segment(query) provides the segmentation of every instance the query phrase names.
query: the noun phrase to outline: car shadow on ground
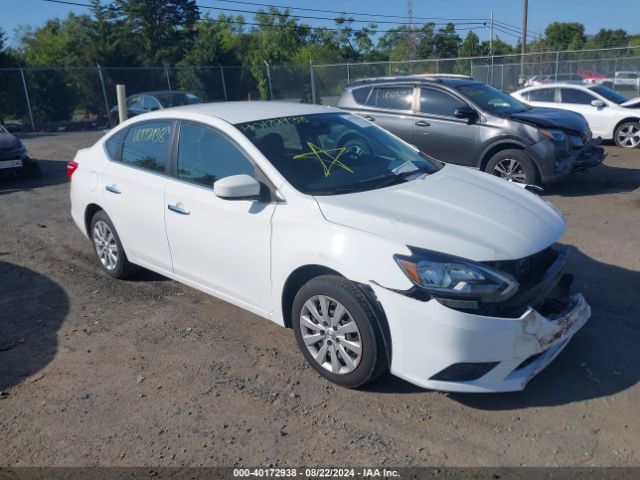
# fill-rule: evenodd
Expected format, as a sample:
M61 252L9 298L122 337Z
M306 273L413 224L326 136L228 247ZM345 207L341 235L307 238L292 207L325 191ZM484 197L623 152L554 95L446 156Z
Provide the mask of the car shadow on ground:
M541 196L554 195L566 197L571 197L606 194L632 192L640 187L640 169L619 167L602 164L591 169L575 173L573 176L561 182L545 186ZM639 162L640 160L640 150L639 153Z
M30 269L0 260L0 391L16 385L40 371L53 359L58 347L57 333L69 310L69 300L63 288L49 278Z
M640 378L640 348L640 302L637 295L640 290L640 272L599 262L570 246L567 270L576 274L572 291L584 293L592 309L592 317L582 330L576 335L561 354L544 370L532 379L523 392L492 394L470 394L452 393L448 394L451 399L472 408L484 410L507 410L531 407L561 405L613 395L636 385ZM365 389L373 392L394 394L428 392L389 375L386 375Z
M16 176L7 176L0 179L0 195L25 190L29 190L66 183L67 179L66 175L67 169L66 161L44 160L38 159L37 161L42 173L41 178L33 179L29 179Z

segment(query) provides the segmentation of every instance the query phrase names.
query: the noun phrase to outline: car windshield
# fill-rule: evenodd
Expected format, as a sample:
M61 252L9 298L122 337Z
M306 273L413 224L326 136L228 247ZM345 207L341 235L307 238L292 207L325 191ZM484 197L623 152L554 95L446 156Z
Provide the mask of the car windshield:
M508 114L522 112L529 109L527 106L513 97L497 89L486 84L478 83L456 87L459 91L482 109L490 113L501 114Z
M330 195L371 190L409 181L423 174L430 174L442 168L442 164L418 152L402 141L385 131L354 115L343 113L324 113L318 114L274 118L243 123L235 125L269 160L278 170L297 190L309 195Z
M608 100L612 102L617 104L621 104L628 101L629 99L623 95L614 90L604 86L600 85L595 85L597 86L590 87L591 90Z
M165 108L202 103L202 102L195 94L187 93L180 92L178 93L173 93L159 94L153 95L161 104Z

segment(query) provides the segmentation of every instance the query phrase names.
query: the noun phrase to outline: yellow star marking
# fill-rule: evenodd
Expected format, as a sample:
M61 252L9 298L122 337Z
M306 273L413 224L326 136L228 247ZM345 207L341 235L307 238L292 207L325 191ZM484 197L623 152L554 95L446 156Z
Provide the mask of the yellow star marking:
M350 168L339 160L340 156L346 151L346 147L344 147L333 149L323 149L315 145L311 142L306 142L311 150L311 152L295 155L293 159L306 158L315 158L319 160L324 171L325 177L329 177L333 166L336 165L351 173L355 173ZM330 161L322 158L322 154L326 155ZM330 152L339 152L336 154L331 156Z

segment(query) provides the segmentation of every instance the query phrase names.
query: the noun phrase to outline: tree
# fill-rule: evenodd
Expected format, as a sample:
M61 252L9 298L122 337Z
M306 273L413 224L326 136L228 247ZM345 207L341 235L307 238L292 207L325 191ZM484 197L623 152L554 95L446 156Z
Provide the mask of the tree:
M588 40L588 44L589 48L601 48L624 47L628 45L630 37L625 30L621 29L612 30L610 29L600 29L598 33Z
M440 28L434 37L435 52L438 58L452 58L456 57L461 43L461 38L456 34L454 23L449 23L442 28Z
M585 43L584 24L573 22L554 22L549 24L545 30L546 42L549 48L556 50L567 50L570 44Z
M194 0L116 0L115 4L125 19L128 27L137 45L141 50L141 57L146 65L158 65L164 63L177 63L191 44L194 33L194 26L199 17L199 9Z
M473 31L469 31L465 39L460 46L458 52L458 56L463 57L472 57L481 55L482 51L481 50L479 38Z

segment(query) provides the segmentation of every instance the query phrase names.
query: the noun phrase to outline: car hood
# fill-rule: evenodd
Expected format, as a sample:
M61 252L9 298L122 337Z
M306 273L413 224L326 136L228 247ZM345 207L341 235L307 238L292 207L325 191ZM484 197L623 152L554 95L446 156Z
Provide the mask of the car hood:
M556 209L536 195L516 185L499 178L467 168L447 165L437 173L387 188L351 194L315 197L324 217L330 222L360 230L407 245L441 252L477 261L509 260L522 258L542 250L559 239L565 228L564 220Z
M578 113L566 110L551 108L532 108L526 111L517 113L509 114L510 118L542 127L549 128L556 128L564 130L571 130L577 132L582 132L587 129L588 125L584 117Z
M0 150L14 150L20 146L20 142L15 136L10 133L6 133L0 132Z
M619 105L622 107L629 108L640 108L640 96L631 99Z

